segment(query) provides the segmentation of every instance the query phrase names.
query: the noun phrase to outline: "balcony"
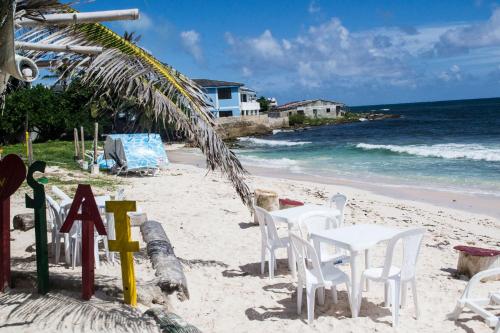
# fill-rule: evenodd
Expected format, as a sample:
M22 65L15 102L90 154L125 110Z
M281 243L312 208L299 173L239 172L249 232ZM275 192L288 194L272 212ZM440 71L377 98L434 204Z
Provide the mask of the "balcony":
M243 111L256 111L260 110L260 103L259 103L256 101L250 101L248 102L241 102L240 109Z

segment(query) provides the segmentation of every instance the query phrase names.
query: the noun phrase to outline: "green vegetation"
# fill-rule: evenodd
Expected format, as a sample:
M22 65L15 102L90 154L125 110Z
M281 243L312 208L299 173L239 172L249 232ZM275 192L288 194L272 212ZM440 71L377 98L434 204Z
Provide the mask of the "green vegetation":
M73 142L67 141L49 141L44 143L37 143L33 144L33 155L36 160L42 160L46 162L48 166L55 166L64 168L62 173L47 174L48 186L56 185L61 186L65 189L72 192L76 189L77 184L82 183L89 184L96 189L104 189L111 191L124 182L117 177L105 175L97 176L91 176L89 173L82 171L74 160L74 146ZM8 154L17 154L24 158L26 155L26 149L24 144L16 144L3 147L2 157ZM86 141L85 146L90 149L93 142Z
M257 103L258 101L260 105L260 112L265 112L269 111L269 106L270 102L269 101L266 97L262 96L257 99Z
M89 103L93 93L77 82L70 84L68 89L62 92L57 92L42 85L38 85L29 89L19 89L7 94L5 108L0 116L0 144L6 144L20 142L24 136L26 120L28 117L28 131L39 133L39 140L50 140L73 137L73 128L83 127L87 133L93 133L93 123L98 121L102 131L103 127L108 127L111 122L110 116L100 116L99 110L104 106L94 103Z

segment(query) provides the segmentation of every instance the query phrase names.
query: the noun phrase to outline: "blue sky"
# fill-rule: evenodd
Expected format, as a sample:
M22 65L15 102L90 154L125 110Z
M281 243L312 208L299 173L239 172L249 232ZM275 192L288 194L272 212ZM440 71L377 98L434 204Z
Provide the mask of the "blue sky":
M272 1L266 0L185 0L181 1L139 0L98 0L94 2L77 5L80 11L114 9L139 8L142 16L138 21L116 22L108 24L117 32L134 31L143 36L139 44L160 59L192 78L206 78L241 82L257 90L259 95L276 97L279 103L309 98L323 98L337 100L356 105L488 97L500 96L500 5L490 0L407 0L403 1L291 0Z

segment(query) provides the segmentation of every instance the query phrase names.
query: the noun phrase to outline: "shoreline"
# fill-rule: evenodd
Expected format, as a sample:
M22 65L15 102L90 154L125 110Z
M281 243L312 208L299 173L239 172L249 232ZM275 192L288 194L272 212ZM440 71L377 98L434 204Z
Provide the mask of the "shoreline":
M302 173L294 173L286 169L268 168L250 165L243 163L244 167L251 175L276 179L284 179L296 181L302 181L325 185L335 185L357 189L392 198L429 204L450 209L456 209L465 212L482 215L500 220L500 198L492 195L486 195L446 190L441 190L417 187L409 185L402 185L378 182L374 183L359 180L320 175L314 175ZM205 168L204 156L196 149L190 148L185 148L180 145L167 145L167 152L169 161L176 164L186 164L196 166L201 168Z

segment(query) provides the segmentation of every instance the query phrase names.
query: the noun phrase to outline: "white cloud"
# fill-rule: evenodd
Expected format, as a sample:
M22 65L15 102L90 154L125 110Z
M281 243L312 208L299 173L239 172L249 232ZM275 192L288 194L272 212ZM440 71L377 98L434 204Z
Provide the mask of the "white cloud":
M393 87L412 89L435 84L437 78L445 82L462 81L470 77L470 69L475 66L494 66L499 63L500 45L500 9L495 9L487 21L472 24L458 23L435 26L405 27L384 27L352 32L337 18L332 18L320 24L311 26L295 36L288 36L282 39L276 38L269 28L257 36L241 37L226 32L225 38L231 52L238 56L233 58L239 68L251 68L253 77L272 77L272 80L261 80L260 85L281 83L289 89L292 84L296 87L352 90L353 87ZM453 52L441 52L447 48ZM474 57L473 63L466 63Z
M251 77L253 75L253 71L249 68L247 66L243 66L242 69L242 75L245 77Z
M193 56L194 59L199 63L204 61L203 53L202 49L200 45L200 37L199 33L194 30L187 30L189 31L184 31L180 33L181 41L183 46L188 53Z

